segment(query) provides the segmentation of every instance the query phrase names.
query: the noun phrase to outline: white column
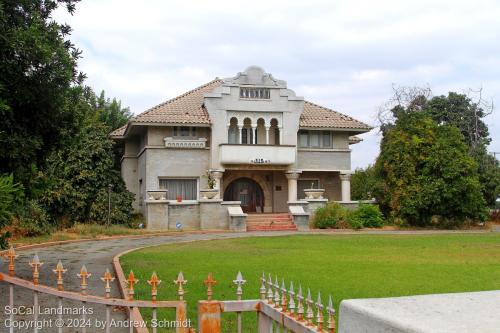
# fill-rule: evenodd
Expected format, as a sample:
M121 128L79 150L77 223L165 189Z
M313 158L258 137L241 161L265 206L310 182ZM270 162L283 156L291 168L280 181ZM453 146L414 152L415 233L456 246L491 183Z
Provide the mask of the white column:
M252 138L253 140L252 139L252 144L256 144L257 142L257 125L252 125L252 133L253 133Z
M340 174L341 184L341 201L351 201L350 179L351 175L351 174Z
M279 145L283 145L283 129L281 125L279 128L278 126L279 132Z
M222 191L223 186L222 182L222 178L224 170L220 170L219 169L215 170L211 170L211 173L216 183L215 185L215 189L218 189L219 192L218 193L215 197L217 199L221 199L222 197L221 191Z
M265 127L266 133L266 145L269 145L269 133L270 127L268 126Z
M297 179L299 178L300 172L298 171L289 171L285 173L286 177L288 180L288 202L293 202L297 201Z
M243 127L242 126L238 126L238 144L242 144L242 131Z

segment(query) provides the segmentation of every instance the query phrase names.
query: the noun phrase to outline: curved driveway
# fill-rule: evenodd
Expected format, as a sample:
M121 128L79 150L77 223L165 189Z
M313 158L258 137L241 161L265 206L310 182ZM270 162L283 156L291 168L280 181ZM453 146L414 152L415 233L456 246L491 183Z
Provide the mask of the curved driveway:
M113 273L112 260L114 256L124 251L134 248L189 241L217 239L259 236L271 236L291 234L290 232L275 232L253 233L183 233L158 236L146 236L134 238L120 238L105 240L96 240L77 242L23 250L17 251L19 256L16 260L16 276L31 280L32 276L31 268L28 264L36 253L44 264L40 267L40 284L56 287L56 276L52 271L60 259L67 271L64 275L64 284L65 290L74 291L80 291L80 281L77 275L84 264L87 268L88 272L92 274L89 280L88 293L93 295L104 296L104 285L100 278L107 268ZM8 332L7 324L8 316L5 308L8 304L8 298L9 292L7 284L0 282L0 332ZM15 306L33 306L33 301L32 293L15 286ZM57 307L57 298L41 294L39 298L40 305L43 309ZM92 309L93 315L88 317L104 320L105 316L104 307L97 306ZM33 317L27 314L14 317L18 325L29 325ZM114 308L112 318L122 321L126 318L123 310ZM117 281L112 284L112 297L120 297ZM81 308L81 303L65 301L63 307ZM48 327L45 322L39 332L57 332L56 327ZM95 322L91 322L92 327L88 328L86 332L104 332L94 326ZM7 272L7 262L2 260L0 271ZM63 332L81 332L81 330L74 328L65 328ZM55 319L57 316L41 315L39 319ZM129 332L124 328L111 329L112 332ZM15 332L33 332L33 329L16 329ZM73 321L69 316L67 321Z
M105 240L93 240L29 249L18 251L19 256L16 261L16 275L31 281L32 273L28 263L37 252L44 265L40 268L40 284L56 287L56 280L55 275L52 271L60 259L64 266L68 270L64 276L64 285L66 290L79 291L80 281L76 275L84 264L92 275L89 280L88 294L103 296L104 292L103 282L99 279L107 268L113 272L112 259L115 255L127 250L140 247L190 241L231 238L263 236L274 236L296 234L300 232L254 232L250 233L183 233L158 236L145 236L134 238L120 238ZM9 317L5 312L5 307L8 303L8 284L0 282L0 332L9 332L5 325L5 320ZM365 232L335 232L334 234L424 234L448 233L451 231L412 231L408 232L400 231L367 231ZM15 305L32 306L34 300L31 292L15 287ZM42 295L40 297L40 305L44 308L57 307L57 301L54 297ZM92 309L94 313L90 318L104 320L104 308L97 307ZM114 309L112 317L118 320L125 320L125 314L122 309ZM23 322L27 324L33 319L31 315L19 315L15 317L16 322ZM116 280L112 287L112 297L120 297ZM81 308L81 303L65 302L63 306ZM39 332L57 332L57 328L44 327ZM7 272L7 264L4 259L0 267L0 271ZM92 325L86 332L104 332ZM65 328L63 332L81 332L81 329ZM128 329L117 328L111 332L128 332ZM56 319L53 315L42 316L39 319ZM32 332L33 329L26 330L16 329L15 332Z

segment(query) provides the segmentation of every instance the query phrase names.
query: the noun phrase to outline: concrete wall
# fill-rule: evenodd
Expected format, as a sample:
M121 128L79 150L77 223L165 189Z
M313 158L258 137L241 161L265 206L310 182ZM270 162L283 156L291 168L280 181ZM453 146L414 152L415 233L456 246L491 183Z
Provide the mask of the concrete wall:
M459 332L476 333L490 333L499 332L500 324L500 290L492 291L446 294L439 294L403 297L343 300L340 305L339 328L339 333L403 333L426 332L453 333Z
M349 135L351 135L347 132L337 132L333 131L332 134L332 145L334 149L349 149Z
M200 230L200 208L198 202L183 202L179 203L171 201L168 206L168 211L169 229L176 229L176 223L182 223L182 229L193 230ZM150 223L150 221L147 222Z
M209 151L205 149L147 149L145 153L147 156L147 175L146 190L156 190L159 186L159 177L195 178L199 179L205 175L208 168L209 155ZM206 187L206 180L202 179L198 187Z
M180 202L164 200L145 200L145 214L148 230L177 230L177 224L180 223L183 230L230 230L230 217L228 211L228 207L240 207L240 202L225 202L217 199L213 200L187 201ZM239 222L245 222L245 218L243 220Z
M312 170L310 169L325 170L335 171L344 170L350 170L351 167L350 150L342 151L324 150L320 150L298 149L297 161L298 159L297 168L299 169Z
M288 207L287 203L288 199L288 182L284 173L276 171L273 174L273 183L274 195L273 200L274 208L274 212L288 212ZM281 190L278 189L281 188Z

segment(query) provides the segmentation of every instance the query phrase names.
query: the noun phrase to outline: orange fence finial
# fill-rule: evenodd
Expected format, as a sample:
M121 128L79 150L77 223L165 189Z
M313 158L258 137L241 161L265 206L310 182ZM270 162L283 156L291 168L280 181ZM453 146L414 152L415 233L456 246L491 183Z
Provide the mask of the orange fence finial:
M205 286L207 286L207 300L210 301L212 300L213 291L212 290L212 286L216 284L217 282L217 281L213 279L212 273L209 273L207 279L205 280L204 281Z
M101 279L104 283L105 281L105 291L106 295L105 296L106 298L110 298L110 294L111 290L110 282L114 281L115 279L111 274L108 269L107 268L102 278Z
M127 279L128 285L128 292L129 300L133 300L134 298L134 287L139 281L139 280L135 278L133 271L131 270L129 274Z
M151 287L152 301L156 301L157 297L157 288L160 283L161 283L161 280L158 279L156 272L153 272L153 273L150 280L147 281L147 282Z

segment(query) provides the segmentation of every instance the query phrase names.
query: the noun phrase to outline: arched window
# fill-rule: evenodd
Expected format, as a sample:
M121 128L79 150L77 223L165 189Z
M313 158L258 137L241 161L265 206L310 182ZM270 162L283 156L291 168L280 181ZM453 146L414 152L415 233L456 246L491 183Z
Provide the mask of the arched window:
M228 143L231 144L238 144L239 138L238 124L237 118L233 117L230 121L230 125L228 129Z
M241 143L244 144L252 144L253 140L253 131L251 125L251 119L247 118L244 119L244 120L242 132L242 138Z
M274 119L271 119L270 138L270 144L278 145L282 144L280 142L280 135L279 130L278 123L277 119L273 118Z

